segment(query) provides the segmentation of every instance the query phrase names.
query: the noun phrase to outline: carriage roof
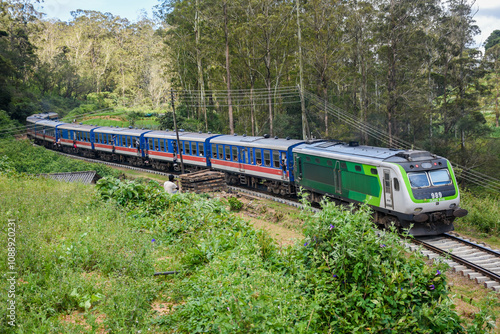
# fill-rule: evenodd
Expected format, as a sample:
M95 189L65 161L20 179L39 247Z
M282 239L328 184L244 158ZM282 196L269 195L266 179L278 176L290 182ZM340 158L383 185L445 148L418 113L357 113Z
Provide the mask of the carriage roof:
M210 143L217 144L236 145L240 146L260 148L273 149L284 150L288 150L289 147L303 143L305 142L301 140L290 139L276 138L267 138L260 136L238 136L225 135L214 138Z
M180 140L199 141L205 141L206 139L214 137L220 135L204 133L188 132L181 131L178 132ZM177 136L175 131L151 131L145 135L145 138L154 138L171 139L176 140Z

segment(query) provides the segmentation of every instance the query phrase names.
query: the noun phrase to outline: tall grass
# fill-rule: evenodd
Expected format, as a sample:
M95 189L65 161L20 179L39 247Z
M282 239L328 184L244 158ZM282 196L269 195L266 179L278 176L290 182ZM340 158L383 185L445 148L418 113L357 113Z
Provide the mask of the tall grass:
M161 286L153 277L153 263L151 239L147 233L139 233L131 227L131 218L113 204L97 201L93 187L79 184L69 184L43 179L0 176L0 215L2 222L2 235L7 236L6 221L12 218L16 223L16 270L17 274L16 303L17 326L15 332L4 320L0 325L0 332L41 333L95 332L100 326L115 331L136 332L140 330L147 331L151 314L151 303ZM86 323L78 324L66 320L66 316L81 313ZM2 237L0 241L0 256L6 260L6 238ZM7 273L6 261L0 261L0 270ZM0 309L0 318L6 319L6 307ZM6 295L1 293L0 303L6 305ZM1 279L0 288L5 292L6 280Z
M461 193L461 207L469 211L468 215L462 218L456 220L455 225L458 231L464 232L469 231L482 233L493 236L500 237L500 197L498 196L481 193L477 192L463 191Z

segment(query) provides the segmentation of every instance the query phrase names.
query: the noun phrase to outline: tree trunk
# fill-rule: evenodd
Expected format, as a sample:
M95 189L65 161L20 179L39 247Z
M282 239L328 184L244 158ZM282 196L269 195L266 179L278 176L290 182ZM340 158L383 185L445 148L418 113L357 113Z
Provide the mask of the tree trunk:
M195 26L194 24L196 43L196 53L198 73L198 83L200 88L199 95L200 99L199 100L199 105L203 114L205 122L205 130L208 131L208 124L207 113L205 103L205 96L204 83L202 63L201 57L200 42L200 38L201 34L199 24L199 19L200 15L199 10L199 0L196 0Z
M299 69L299 79L300 83L299 90L301 102L302 122L302 126L303 140L306 140L308 137L308 125L306 116L305 103L303 93L303 67L302 60L301 37L301 29L300 25L299 6L299 0L296 0L297 27L298 45Z
M227 6L227 1L224 1L223 5L224 17L224 24L225 44L226 48L225 52L226 60L227 84L228 96L228 110L229 124L230 134L233 135L234 133L234 129L233 112L231 94L231 79L230 72L229 49L228 23Z

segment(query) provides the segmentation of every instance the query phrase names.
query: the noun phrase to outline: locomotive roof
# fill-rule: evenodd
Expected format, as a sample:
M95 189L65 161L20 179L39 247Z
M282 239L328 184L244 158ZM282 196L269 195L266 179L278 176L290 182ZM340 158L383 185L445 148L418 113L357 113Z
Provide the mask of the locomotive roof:
M181 140L204 141L208 138L214 137L220 135L214 134L190 132L179 131L179 139ZM144 136L147 138L155 138L172 139L176 139L176 131L151 131Z
M436 158L437 156L427 151L407 150L396 149L359 145L353 142L349 143L345 143L337 141L327 141L305 145L301 145L295 148L294 147L294 152L299 152L313 155L317 155L326 157L331 156L331 157L348 156L364 160L368 159L373 160L400 163L411 161L422 161Z
M303 143L305 142L302 140L290 139L276 138L266 138L262 136L242 136L226 135L222 135L211 140L211 143L217 144L236 145L250 147L263 148L272 149L287 150L291 146Z
M356 156L362 158L368 158L382 161L393 156L397 153L404 151L402 150L368 146L361 146L351 143L345 143L337 141L325 141L327 142L322 142L305 145L301 145L295 148L294 151L316 155L339 155Z

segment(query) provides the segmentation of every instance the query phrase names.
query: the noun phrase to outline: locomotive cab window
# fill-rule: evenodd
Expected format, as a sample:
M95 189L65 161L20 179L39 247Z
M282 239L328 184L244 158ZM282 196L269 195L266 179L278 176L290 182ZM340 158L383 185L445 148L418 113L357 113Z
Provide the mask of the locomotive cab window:
M399 191L400 189L399 180L397 178L393 178L394 189L395 191Z
M361 172L362 170L361 166L357 165L356 164L355 169L357 172Z
M439 169L441 170L437 170L429 171L428 173L432 183L434 186L451 184L451 179L449 174L447 170L445 169Z
M429 187L430 183L426 172L416 172L412 173L408 173L408 177L412 188L416 188Z

